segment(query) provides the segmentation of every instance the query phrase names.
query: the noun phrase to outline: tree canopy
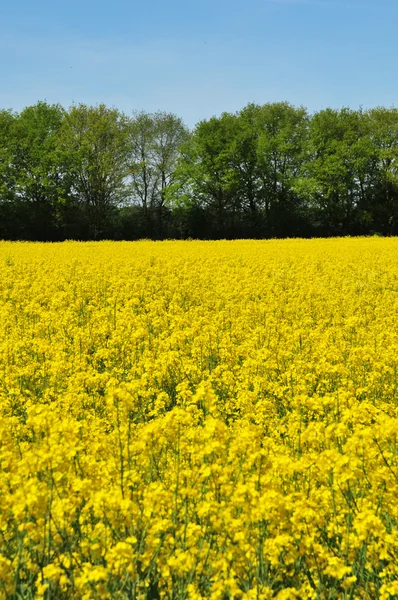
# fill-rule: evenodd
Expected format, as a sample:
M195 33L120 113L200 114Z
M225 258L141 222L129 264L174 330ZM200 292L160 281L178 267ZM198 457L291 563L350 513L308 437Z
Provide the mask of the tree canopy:
M370 234L395 235L398 230L398 109L379 107L368 110L336 109L327 108L310 115L306 109L283 102L260 105L252 103L235 113L224 113L199 122L191 132L178 116L170 113L133 112L130 116L101 104L96 106L74 105L70 108L40 102L19 112L0 110L0 238L29 240L175 238L296 237Z

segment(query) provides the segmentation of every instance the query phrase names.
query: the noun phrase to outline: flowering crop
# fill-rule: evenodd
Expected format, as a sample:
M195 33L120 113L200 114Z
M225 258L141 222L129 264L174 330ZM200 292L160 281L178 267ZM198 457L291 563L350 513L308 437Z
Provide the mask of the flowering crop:
M0 598L85 599L163 598L177 600L208 598L222 600L398 598L398 239L358 239L210 242L64 243L60 244L0 243Z

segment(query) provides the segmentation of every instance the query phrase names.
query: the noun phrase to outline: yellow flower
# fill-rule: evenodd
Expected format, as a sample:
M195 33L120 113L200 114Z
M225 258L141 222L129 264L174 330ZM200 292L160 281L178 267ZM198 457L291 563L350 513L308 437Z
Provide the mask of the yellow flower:
M398 239L358 239L210 242L64 243L56 245L0 242L0 528L2 535L0 562L0 600L14 595L75 596L75 600L120 597L132 590L143 599L150 592L167 599L177 593L192 599L230 597L261 600L298 598L306 600L346 593L358 598L379 593L382 600L397 596L398 558L398 495L397 402L398 344L397 323Z

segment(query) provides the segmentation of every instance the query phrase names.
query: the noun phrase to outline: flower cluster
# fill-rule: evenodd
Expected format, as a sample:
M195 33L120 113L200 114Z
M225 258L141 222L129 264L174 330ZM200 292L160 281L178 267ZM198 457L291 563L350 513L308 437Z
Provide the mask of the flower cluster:
M152 599L193 600L388 599L398 597L398 245L397 239L358 239L210 242L64 243L60 244L0 243L0 599Z

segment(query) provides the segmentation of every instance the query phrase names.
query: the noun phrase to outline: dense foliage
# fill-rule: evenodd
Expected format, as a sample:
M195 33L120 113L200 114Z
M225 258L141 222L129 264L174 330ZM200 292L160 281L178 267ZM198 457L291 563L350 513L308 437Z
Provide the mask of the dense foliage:
M0 238L25 240L177 238L254 238L381 234L390 235L398 232L398 109L380 108L368 110L326 109L312 115L287 103L250 104L235 114L227 113L202 121L190 132L179 117L166 113L136 113L129 117L112 107L78 105L66 110L60 106L41 102L18 113L0 110Z
M398 239L360 239L187 242L66 242L58 245L0 242L0 598L7 600L123 599L216 600L350 600L385 600L398 597L398 351Z

